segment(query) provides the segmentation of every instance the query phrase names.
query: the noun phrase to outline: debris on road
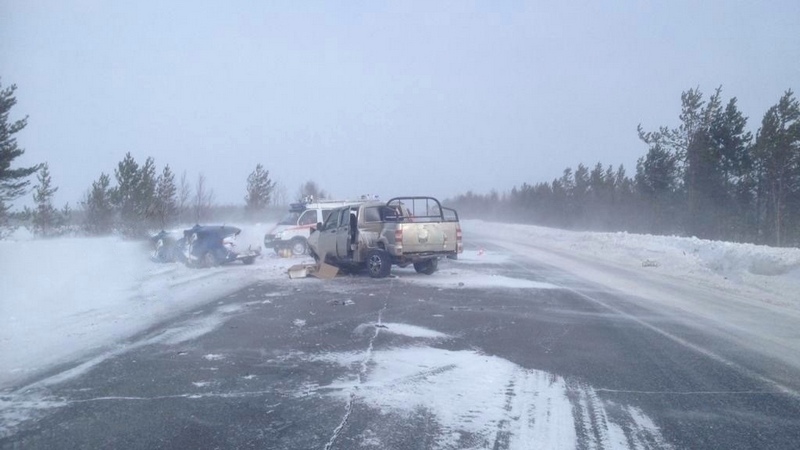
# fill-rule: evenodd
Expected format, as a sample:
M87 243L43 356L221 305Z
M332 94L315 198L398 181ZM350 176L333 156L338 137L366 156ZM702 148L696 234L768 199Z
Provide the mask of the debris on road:
M339 270L337 267L324 263L320 263L319 265L315 264L299 264L291 266L288 270L288 274L291 279L308 277L310 275L324 280L332 279L337 275Z
M343 300L332 300L327 303L335 306L339 305L346 306L354 305L356 303L351 299L347 299Z

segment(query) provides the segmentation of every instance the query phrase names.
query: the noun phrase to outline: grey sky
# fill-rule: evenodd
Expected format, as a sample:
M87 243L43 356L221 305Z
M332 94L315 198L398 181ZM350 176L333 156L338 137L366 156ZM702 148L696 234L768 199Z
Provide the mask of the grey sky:
M140 162L152 155L160 169L165 163L194 181L202 171L220 203L243 203L247 175L261 162L292 197L301 183L311 178L339 198L366 193L450 196L470 190L482 193L555 178L567 166L623 163L632 176L636 160L647 151L635 134L638 122L648 129L677 124L681 91L697 86L708 96L720 84L726 99L735 95L754 132L764 113L788 89L800 90L800 1L757 1L479 2L218 2L0 1L0 6L0 73L3 85L18 84L13 120L29 114L28 127L17 136L26 153L20 164L48 161L55 184L61 187L55 202L75 204L101 172L111 173L127 151Z

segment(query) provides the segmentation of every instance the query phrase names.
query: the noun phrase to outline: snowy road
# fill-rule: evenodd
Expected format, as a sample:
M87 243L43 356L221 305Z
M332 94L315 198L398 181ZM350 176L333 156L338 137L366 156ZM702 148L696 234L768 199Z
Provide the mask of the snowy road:
M782 345L792 346L788 330L759 338L769 345L744 344L735 329L757 336L758 326L744 324L748 303L735 303L746 311L729 312L690 278L675 284L667 278L631 278L630 268L602 265L537 247L478 237L472 240L462 260L443 262L437 275L427 276L396 268L394 278L340 277L327 283L314 279L261 281L245 289L207 303L137 335L122 349L1 396L5 432L0 434L0 446L31 448L315 448L324 449L491 448L495 449L564 448L795 448L800 429L800 373L792 356L778 357ZM775 326L790 324L794 317L791 309Z

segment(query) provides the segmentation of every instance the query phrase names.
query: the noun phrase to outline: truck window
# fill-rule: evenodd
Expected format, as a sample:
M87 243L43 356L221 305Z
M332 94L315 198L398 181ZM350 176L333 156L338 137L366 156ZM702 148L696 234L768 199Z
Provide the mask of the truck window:
M339 219L340 215L338 211L334 210L328 215L327 219L324 224L324 229L329 230L339 227Z
M381 208L377 206L369 207L365 208L364 217L365 222L369 223L370 222L380 222L381 220L379 208Z
M397 222L402 220L402 214L398 207L385 206L381 206L380 213L381 217L383 221L392 222Z
M340 211L339 226L343 227L345 226L349 226L350 222L349 218L350 214L350 212L349 208L345 208Z

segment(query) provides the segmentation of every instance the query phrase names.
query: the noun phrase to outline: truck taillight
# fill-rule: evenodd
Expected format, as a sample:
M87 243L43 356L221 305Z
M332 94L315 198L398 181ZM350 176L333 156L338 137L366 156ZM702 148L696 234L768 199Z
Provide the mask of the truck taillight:
M462 231L459 224L456 229L457 252L458 253L462 253L463 251L462 235Z
M398 255L402 254L403 250L403 232L402 228L399 228L395 230L395 241L396 251Z

